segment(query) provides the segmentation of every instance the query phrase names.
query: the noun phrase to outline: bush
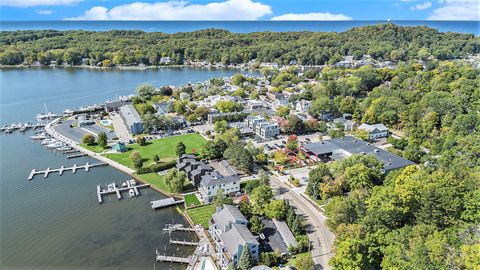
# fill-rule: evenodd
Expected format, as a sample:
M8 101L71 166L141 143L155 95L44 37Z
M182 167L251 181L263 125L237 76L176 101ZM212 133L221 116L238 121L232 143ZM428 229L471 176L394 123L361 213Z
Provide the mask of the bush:
M137 173L140 174L152 173L169 169L175 167L176 163L176 162L174 159L173 161L158 163L159 164L154 164L147 166L141 168L137 170Z
M85 134L82 138L82 143L83 143L90 146L94 144L95 144L95 137L93 135L89 134Z

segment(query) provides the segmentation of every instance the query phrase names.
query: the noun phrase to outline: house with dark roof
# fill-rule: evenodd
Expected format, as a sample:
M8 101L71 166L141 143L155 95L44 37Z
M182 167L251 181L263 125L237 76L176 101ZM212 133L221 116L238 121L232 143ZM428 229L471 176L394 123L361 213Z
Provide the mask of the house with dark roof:
M203 162L197 160L194 155L183 154L177 161L176 167L177 169L186 173L188 179L196 186L198 186L201 180L202 176L203 176L214 170L212 168Z
M224 205L222 209L217 210L217 212L213 214L210 222L209 231L215 244L216 252L220 265L225 268L232 262L237 265L244 248L248 247L248 249L255 260L258 260L259 256L259 243L256 237L247 229L248 221L239 210L239 209L231 205Z
M416 164L409 160L403 158L388 151L378 148L372 144L352 136L344 136L346 137L337 138L329 140L313 143L302 145L299 149L312 159L319 162L321 160L326 162L334 160L341 160L355 154L367 155L371 155L382 161L384 165L383 169L385 173L411 165Z

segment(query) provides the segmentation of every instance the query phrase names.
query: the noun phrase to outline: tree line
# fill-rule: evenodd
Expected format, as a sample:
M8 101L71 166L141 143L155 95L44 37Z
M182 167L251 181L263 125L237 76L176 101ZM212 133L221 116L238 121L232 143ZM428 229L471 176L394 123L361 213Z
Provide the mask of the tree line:
M310 32L306 31L273 33L269 32L246 33L240 34L218 29L209 29L185 33L170 34L127 30L117 30L98 32L78 30L74 31L39 30L3 31L0 37L0 65L32 64L37 61L46 66L52 61L58 64L78 65L82 63L90 65L108 66L119 65L159 65L161 57L169 57L173 64L182 64L188 61L199 61L220 62L224 64L234 64L245 63L255 59L259 62L276 62L280 64L288 64L293 61L303 65L316 65L331 64L341 60L343 56L350 55L359 60L363 54L370 54L374 59L384 60L403 61L413 59L426 59L431 56L439 60L458 58L480 52L480 39L474 35L449 32L444 33L426 26L404 27L391 24L380 24L355 28L342 32Z

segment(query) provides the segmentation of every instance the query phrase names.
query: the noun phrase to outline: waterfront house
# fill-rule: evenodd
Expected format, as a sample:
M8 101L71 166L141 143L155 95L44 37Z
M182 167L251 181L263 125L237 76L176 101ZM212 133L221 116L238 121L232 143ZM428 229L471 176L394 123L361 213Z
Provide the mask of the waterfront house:
M104 103L104 107L107 113L108 112L118 111L120 107L121 107L125 105L130 103L130 101L124 100L117 100L113 101L108 101Z
M144 129L143 127L143 123L140 116L136 110L131 104L128 104L121 107L120 108L120 114L125 124L129 130L130 134L139 134L143 133Z
M236 265L237 265L243 250L247 246L254 260L258 260L259 256L259 243L247 227L248 221L240 211L235 206L229 205L224 205L222 209L218 209L217 212L212 215L209 228L209 232L214 242L219 262L222 268L226 268L231 261Z
M368 139L370 140L374 140L378 138L384 138L388 137L388 129L385 125L381 124L377 124L371 125L364 123L358 127L358 129L366 131L368 134Z
M222 190L224 194L231 195L235 194L240 191L240 178L238 175L224 176L217 171L213 171L201 176L200 182L198 190L204 203L211 203L219 191Z

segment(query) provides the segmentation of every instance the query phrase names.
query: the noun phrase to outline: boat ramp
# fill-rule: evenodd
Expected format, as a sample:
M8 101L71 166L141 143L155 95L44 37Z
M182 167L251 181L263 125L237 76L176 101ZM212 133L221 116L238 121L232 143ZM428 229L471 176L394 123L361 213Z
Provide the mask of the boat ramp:
M184 200L178 200L178 201L173 198L170 197L170 198L163 199L149 202L151 203L152 210L153 209L155 209L162 208L174 205L180 204L184 202Z
M122 199L121 191L122 192L127 190L130 194L130 190L132 190L134 194L130 195L131 197L140 195L139 189L142 188L151 186L148 184L143 184L137 185L133 179L125 181L124 187L119 187L118 188L116 183L112 183L108 185L106 189L102 189L99 184L98 186L97 184L97 195L98 201L99 203L103 203L103 195L113 194L117 194L116 195L119 200Z
M61 166L60 168L56 169L47 168L46 170L39 170L33 169L27 179L32 180L36 174L43 174L45 179L46 178L48 177L50 173L58 172L60 176L61 175L62 175L64 171L72 171L73 174L75 174L77 170L82 169L86 170L85 171L85 172L89 172L90 168L102 166L107 165L106 163L99 163L91 164L87 162L85 165L79 165L75 164L71 167L69 167Z

